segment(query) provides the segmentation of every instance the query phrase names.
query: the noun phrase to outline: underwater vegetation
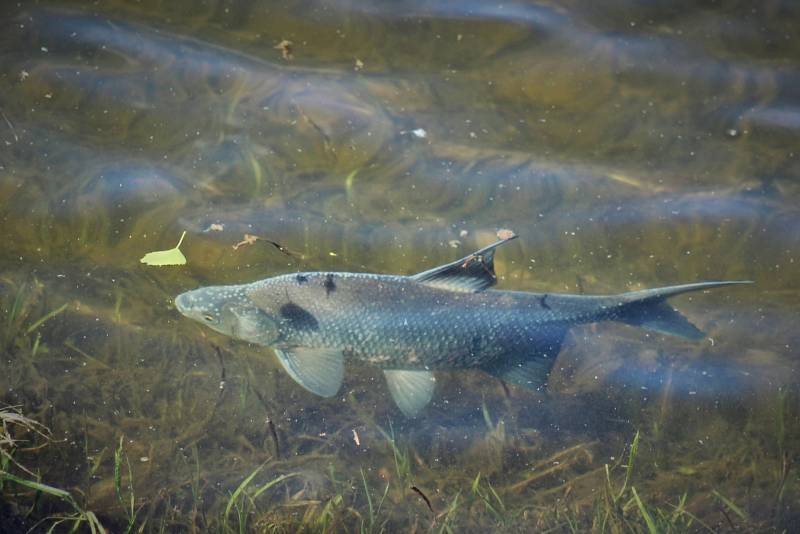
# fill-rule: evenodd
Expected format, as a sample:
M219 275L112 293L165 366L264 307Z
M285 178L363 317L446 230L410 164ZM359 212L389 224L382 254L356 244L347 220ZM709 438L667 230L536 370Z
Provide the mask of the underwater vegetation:
M521 406L501 388L485 389L477 416L463 416L461 426L422 426L391 413L374 413L374 404L389 406L385 393L376 393L371 378L347 381L347 411L336 403L308 404L295 408L285 401L308 395L281 377L277 362L234 354L210 341L188 343L179 335L156 340L127 322L122 314L98 321L109 335L85 343L98 320L72 303L51 307L43 283L32 277L19 283L3 281L3 344L14 363L3 360L3 388L23 402L2 408L2 523L24 529L143 532L203 531L226 532L388 532L400 529L435 532L536 530L550 532L663 532L790 531L796 517L798 441L798 390L782 390L769 401L770 414L748 409L745 418L721 418L693 430L683 423L687 407L681 400L677 378L669 378L635 419L606 421L607 428L584 429L585 403L569 399L535 400L538 424L532 425ZM66 389L79 388L95 397L75 396L68 411L57 408L64 398L46 386L50 373L68 374ZM691 446L685 432L703 436L706 446ZM735 430L736 440L724 438ZM149 384L144 391L133 383Z

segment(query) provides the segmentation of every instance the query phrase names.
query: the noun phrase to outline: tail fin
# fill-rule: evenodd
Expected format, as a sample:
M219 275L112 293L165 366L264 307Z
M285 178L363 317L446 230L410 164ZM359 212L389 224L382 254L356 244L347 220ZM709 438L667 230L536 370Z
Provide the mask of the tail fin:
M705 334L690 322L680 313L669 305L665 300L673 296L689 292L705 290L728 285L746 284L753 283L749 281L721 281L719 282L705 282L631 292L620 295L620 308L614 318L624 323L661 333L673 335L695 340L704 338Z

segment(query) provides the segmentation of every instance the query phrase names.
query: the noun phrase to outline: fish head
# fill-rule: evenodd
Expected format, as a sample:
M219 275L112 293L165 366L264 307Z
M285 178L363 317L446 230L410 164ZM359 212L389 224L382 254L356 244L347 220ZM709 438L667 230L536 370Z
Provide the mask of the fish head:
M279 336L278 323L262 310L246 295L245 286L211 286L185 292L176 297L175 306L181 314L206 326L219 333L249 342L264 345L269 345L275 342Z

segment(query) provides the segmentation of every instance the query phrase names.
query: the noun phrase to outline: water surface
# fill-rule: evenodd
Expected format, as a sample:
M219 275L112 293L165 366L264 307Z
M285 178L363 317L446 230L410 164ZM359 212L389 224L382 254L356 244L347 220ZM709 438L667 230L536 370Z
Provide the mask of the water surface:
M798 385L800 220L800 9L792 2L768 1L754 8L732 2L696 6L694 2L354 2L343 0L276 3L259 1L21 2L0 7L0 214L5 232L0 249L0 295L2 299L0 400L50 428L51 440L23 431L7 472L69 491L78 506L116 533L131 524L145 531L532 531L647 531L647 520L682 531L793 531L800 522ZM338 397L316 398L288 379L269 350L225 339L181 317L171 303L176 294L202 285L245 282L296 270L351 271L410 274L453 260L491 242L502 227L521 235L497 254L500 289L606 294L700 280L750 279L756 284L678 298L673 303L709 335L697 344L608 323L579 327L569 335L544 394L519 390L478 372L440 373L434 402L416 419L407 421L393 405L378 370L350 367ZM6 480L0 517L23 531L52 514L73 513L68 503ZM147 252L173 247L185 229L185 267L147 267L138 261ZM263 240L234 249L247 233ZM636 432L640 435L633 464L629 456Z

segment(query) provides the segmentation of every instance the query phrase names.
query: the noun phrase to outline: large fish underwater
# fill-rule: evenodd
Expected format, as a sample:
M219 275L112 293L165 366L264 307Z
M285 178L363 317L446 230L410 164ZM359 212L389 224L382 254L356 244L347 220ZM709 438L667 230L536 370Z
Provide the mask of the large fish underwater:
M246 284L204 287L180 294L174 302L182 314L228 336L272 348L289 376L308 391L327 398L336 394L342 384L345 359L382 368L394 401L406 416L413 417L432 400L435 385L434 370L474 367L508 382L530 389L540 389L546 382L567 331L571 326L601 321L617 321L650 330L696 340L705 335L665 301L683 293L748 282L738 281L703 282L630 292L617 295L595 296L491 290L496 281L493 259L496 247L518 236L511 236L451 263L410 276L336 272L311 272L286 274Z

